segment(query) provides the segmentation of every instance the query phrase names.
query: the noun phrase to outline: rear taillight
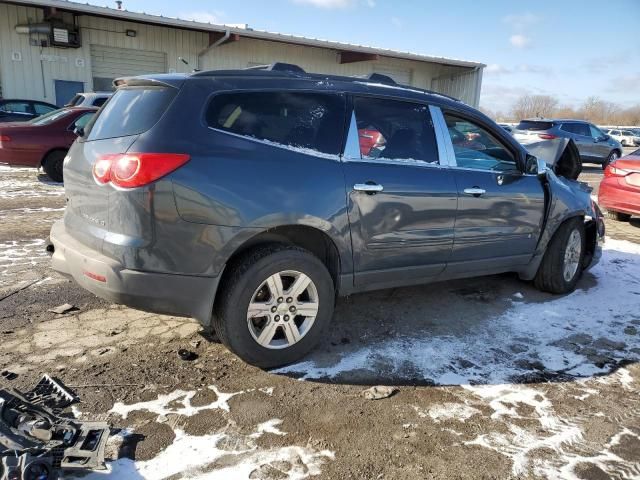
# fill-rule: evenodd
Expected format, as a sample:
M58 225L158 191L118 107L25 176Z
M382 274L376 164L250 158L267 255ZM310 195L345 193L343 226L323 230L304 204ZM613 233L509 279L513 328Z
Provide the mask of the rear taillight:
M624 177L631 173L633 173L619 168L617 168L613 165L615 164L611 164L605 168L604 175L607 177Z
M539 138L546 140L552 140L558 138L556 135L550 134L540 133L542 134L538 134Z
M0 135L0 143L6 142L10 142L11 141L11 137L7 135Z
M101 184L109 183L122 188L134 188L144 186L165 176L185 164L191 157L187 154L163 153L129 153L125 154L113 154L100 156L93 166L93 174L96 181Z

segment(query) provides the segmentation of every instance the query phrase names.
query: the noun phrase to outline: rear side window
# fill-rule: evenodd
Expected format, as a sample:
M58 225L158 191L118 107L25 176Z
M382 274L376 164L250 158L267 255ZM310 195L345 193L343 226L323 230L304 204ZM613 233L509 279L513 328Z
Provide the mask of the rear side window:
M94 116L85 129L87 133L87 140L95 140L140 134L150 129L160 118L176 95L178 90L170 87L145 86L143 87L122 87L117 90L98 115Z
M434 130L427 105L386 99L367 97L355 97L354 106L359 139L360 153L362 158L367 160L380 159L400 161L415 161L438 164L438 156Z
M527 130L538 131L551 129L553 127L553 123L551 122L538 121L534 121L522 120L515 129L522 130Z
M96 98L93 102L93 106L100 107L108 100L108 97L98 97L100 98Z
M322 94L298 92L242 92L216 95L212 100L207 110L206 119L209 126L216 129L260 140L273 142L283 146L308 149L327 154L338 155L341 151L345 104L344 97L333 94Z

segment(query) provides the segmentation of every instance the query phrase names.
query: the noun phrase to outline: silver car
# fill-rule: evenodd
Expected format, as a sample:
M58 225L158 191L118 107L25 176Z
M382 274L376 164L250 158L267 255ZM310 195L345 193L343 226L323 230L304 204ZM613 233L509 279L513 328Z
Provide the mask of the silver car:
M616 140L591 123L581 120L559 119L528 119L521 121L513 131L514 138L526 148L527 144L537 143L543 140L552 140L558 138L569 138L573 140L579 151L582 163L593 163L600 164L604 168L622 155L622 145Z

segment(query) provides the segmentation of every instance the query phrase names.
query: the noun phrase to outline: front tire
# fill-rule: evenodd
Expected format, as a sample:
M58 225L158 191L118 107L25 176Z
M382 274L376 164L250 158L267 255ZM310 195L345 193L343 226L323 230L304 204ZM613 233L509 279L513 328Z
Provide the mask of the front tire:
M47 155L43 161L42 165L45 172L49 177L52 180L59 183L63 182L63 164L66 152L58 150L52 152Z
M575 218L567 221L560 226L547 247L544 257L534 280L534 285L540 290L557 294L569 293L573 291L582 273L586 242L586 234L584 224L580 218Z
M214 308L213 325L222 343L244 361L260 368L273 368L297 361L310 351L319 341L325 328L332 318L335 298L334 283L324 264L307 250L292 246L272 245L255 249L244 255L233 264Z

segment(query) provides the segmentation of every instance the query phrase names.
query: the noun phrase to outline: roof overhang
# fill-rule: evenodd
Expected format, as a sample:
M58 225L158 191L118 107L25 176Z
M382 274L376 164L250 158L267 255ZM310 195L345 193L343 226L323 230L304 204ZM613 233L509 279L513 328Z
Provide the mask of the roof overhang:
M208 33L230 33L233 39L246 38L285 43L311 47L335 50L341 54L342 63L349 63L356 61L372 60L382 56L386 57L453 66L473 68L483 68L487 65L477 62L405 52L373 47L271 32L241 28L231 26L199 22L151 14L78 3L64 0L10 0L4 3L43 8L52 8L81 15L92 15L125 21L183 29Z

